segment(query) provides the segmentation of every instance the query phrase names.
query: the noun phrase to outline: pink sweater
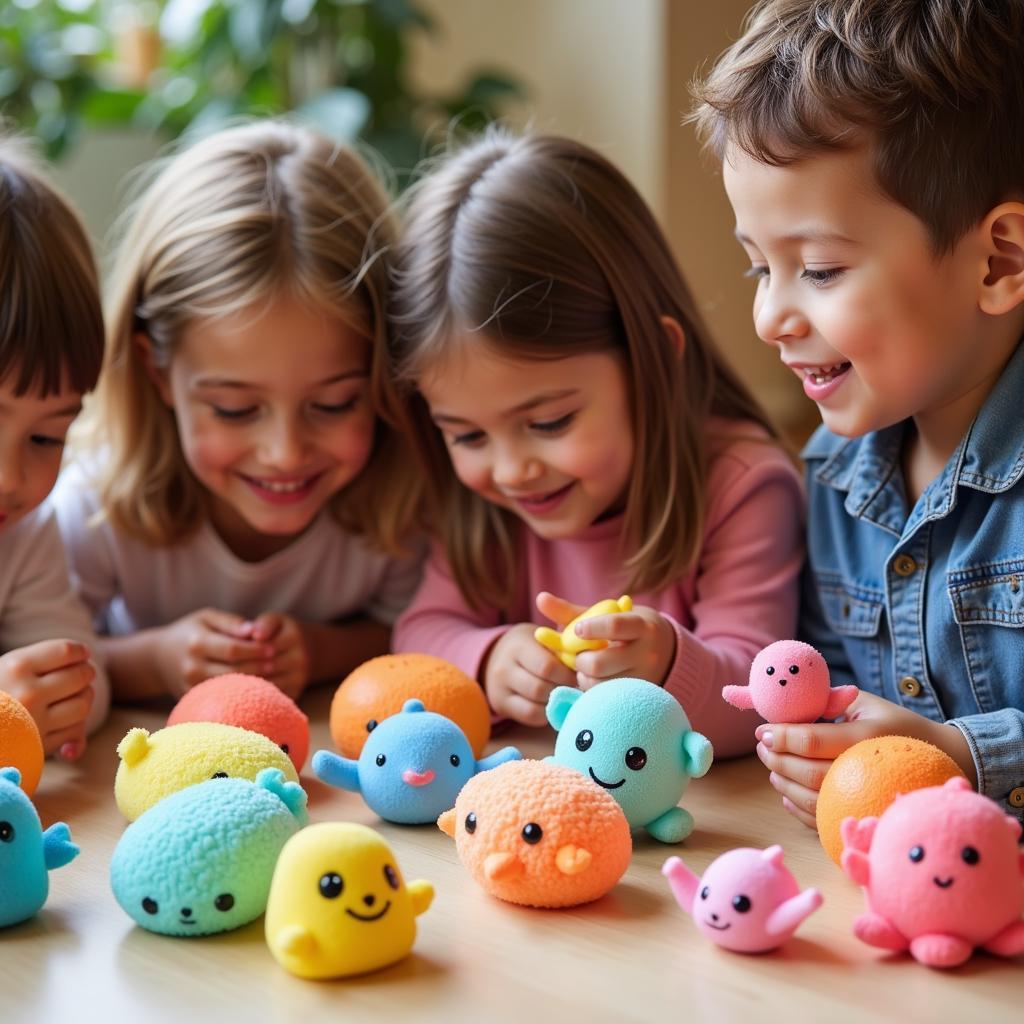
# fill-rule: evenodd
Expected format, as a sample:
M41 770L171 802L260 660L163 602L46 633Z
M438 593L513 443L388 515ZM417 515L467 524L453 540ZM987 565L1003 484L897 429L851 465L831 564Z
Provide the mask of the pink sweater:
M676 654L663 685L684 706L693 728L710 738L719 757L751 752L755 744L753 730L760 720L753 712L735 710L720 697L725 683L747 683L750 664L757 652L773 641L792 637L796 626L799 572L803 561L803 490L800 475L775 445L735 437L711 462L708 479L705 543L696 570L660 593L631 593L634 603L658 609L674 626L677 639ZM464 601L442 557L436 550L428 563L421 587L394 627L393 647L396 652L420 651L445 658L477 679L486 653L511 624L522 622L551 625L535 608L534 597L542 589L583 606L626 592L618 543L621 516L599 522L575 538L548 542L528 532L524 539L525 570L520 591L507 616L495 608L477 612ZM733 425L729 432L743 431L745 425Z

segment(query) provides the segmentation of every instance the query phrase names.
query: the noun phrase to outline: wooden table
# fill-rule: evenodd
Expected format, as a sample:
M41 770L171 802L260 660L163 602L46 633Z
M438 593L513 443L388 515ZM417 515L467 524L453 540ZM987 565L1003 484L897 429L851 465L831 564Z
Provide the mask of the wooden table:
M608 896L585 907L554 911L532 910L496 902L474 884L457 859L453 842L432 826L404 827L380 823L357 795L330 789L306 774L311 820L356 820L377 827L393 845L406 878L428 878L436 887L435 903L418 921L419 933L413 955L391 968L357 979L313 983L292 977L277 965L264 944L262 919L230 934L195 939L162 937L137 928L113 900L107 875L112 851L125 825L112 798L116 743L130 726L160 729L166 716L151 709L117 708L78 764L48 763L36 800L44 825L66 820L83 852L72 864L52 873L50 901L36 919L0 932L0 1020L7 1024L93 1021L120 1022L303 1021L411 1020L446 1024L512 1022L742 1021L746 1024L768 1018L834 1022L851 1020L1019 1022L1024 963L979 955L957 971L932 971L905 957L891 958L854 940L850 922L863 909L863 894L826 858L815 836L784 812L756 758L714 765L708 777L692 783L683 801L697 820L697 832L675 849L638 836L631 868ZM679 852L698 874L717 854L736 846L766 846L777 841L786 848L787 862L802 886L816 885L826 902L781 952L751 957L722 951L703 938L675 903L659 870L668 855ZM320 690L303 701L313 724L313 750L330 745L326 724L329 693ZM499 744L516 743L529 757L550 753L552 733L522 729L499 737Z

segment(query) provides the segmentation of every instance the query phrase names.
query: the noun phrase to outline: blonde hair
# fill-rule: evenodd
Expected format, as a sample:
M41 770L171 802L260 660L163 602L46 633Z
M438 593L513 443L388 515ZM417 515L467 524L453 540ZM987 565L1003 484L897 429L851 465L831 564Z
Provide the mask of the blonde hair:
M413 187L393 268L391 347L394 378L404 388L430 492L433 529L440 535L453 575L467 601L508 608L514 597L522 523L514 515L485 501L458 482L442 439L414 385L426 370L441 367L457 334L519 359L554 359L594 351L620 352L628 382L635 448L635 467L625 501L622 553L633 591L661 590L695 567L702 547L708 446L707 421L711 415L755 422L775 437L769 420L718 353L667 243L650 210L624 176L594 150L567 138L533 135L518 137L493 127ZM681 359L659 321L665 315L676 319L687 336Z
M132 336L141 331L149 337L156 366L166 368L185 329L196 321L234 316L285 292L353 325L371 341L370 394L379 418L372 455L365 470L330 502L333 513L344 527L397 554L413 519L417 502L418 480L404 461L396 427L399 414L384 386L387 276L383 255L394 239L386 194L357 154L307 129L275 120L232 127L202 140L166 162L131 212L113 275L105 369L87 423L89 443L104 453L100 490L103 509L114 526L153 545L171 545L194 531L204 518L203 489L185 463L173 412L160 398Z

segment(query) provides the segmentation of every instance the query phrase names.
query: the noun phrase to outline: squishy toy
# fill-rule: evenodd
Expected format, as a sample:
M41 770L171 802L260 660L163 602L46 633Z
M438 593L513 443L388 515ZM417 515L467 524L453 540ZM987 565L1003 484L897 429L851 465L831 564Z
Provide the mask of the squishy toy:
M115 799L122 814L131 822L163 798L188 786L211 779L243 778L253 782L262 768L279 768L290 782L299 782L290 758L276 744L259 734L233 726L217 723L195 722L169 726L152 734L141 728L130 729L118 745L117 752L121 760L115 779Z
M263 735L279 746L290 758L297 772L301 772L309 750L309 720L293 700L272 683L259 677L238 673L232 673L208 679L189 690L178 702L168 718L168 726L188 722L217 722L246 729Z
M775 949L788 940L802 922L822 904L822 895L814 888L801 891L794 877L783 863L784 852L781 846L775 845L765 849L737 848L720 855L699 878L677 857L668 858L662 870L681 908L692 916L699 930L719 946L736 952L757 953Z
M490 737L491 723L490 711L481 685L457 667L430 654L382 655L360 665L340 684L333 698L330 711L330 730L333 741L341 755L351 759L358 758L369 734L384 719L401 711L406 700L415 698L422 701L426 709L449 718L463 730L476 757L481 756Z
M397 962L411 951L416 935L415 918L427 910L435 893L432 884L423 880L405 882L389 844L374 830L356 823L327 822L311 825L286 843L273 876L264 929L269 950L282 967L299 977L317 979L340 977L373 971Z
M751 666L748 686L728 685L723 688L722 696L730 704L741 709L753 709L769 723L811 723L823 718L834 719L842 715L859 693L858 687L851 685L831 687L828 667L822 655L810 645L794 640L782 640L767 646L757 654Z
M819 792L816 809L816 823L821 845L838 866L844 845L840 832L842 822L846 817L863 818L880 815L892 802L898 794L938 785L962 773L955 761L941 750L923 741L907 737L887 736L862 741L850 747L836 758L826 773Z
M287 782L279 769L260 770L255 783L241 778L209 780L171 794L127 827L113 853L110 871L111 888L119 905L140 926L152 932L174 936L197 936L232 930L257 918L266 908L275 863L286 842L306 823L306 793L296 782Z
M38 727L28 711L19 701L5 692L0 690L0 765L15 767L20 771L21 787L31 798L41 777L44 761L44 750Z
M382 721L368 738L358 760L345 759L325 750L318 751L313 757L313 769L318 778L334 786L362 794L368 805L385 820L401 824L434 823L442 812L452 807L461 788L473 775L522 756L515 747L506 747L477 762L463 731L446 717L425 710L421 700L407 700L401 712Z
M567 687L556 687L550 694L546 710L549 723L559 731L552 760L576 769L605 790L620 804L632 829L642 827L661 842L680 843L693 830L694 822L689 812L677 805L691 777L702 777L710 767L713 755L711 743L702 735L692 730L680 704L659 686L641 679L621 678L602 683L585 692Z
M892 951L909 951L916 960L931 967L952 967L964 963L977 947L1006 958L1024 952L1024 853L1018 845L1022 825L988 798L974 792L966 779L956 776L939 787L928 787L897 798L879 818L846 819L841 828L845 846L841 865L848 876L865 890L869 911L854 922L854 934L865 943Z
M628 867L632 850L631 833L623 811L612 797L571 768L549 762L526 760L509 762L470 780L459 794L454 808L439 816L438 827L455 840L459 858L478 884L492 896L515 904L548 908L573 906L598 899L615 885Z
M48 896L48 871L64 866L78 855L80 849L71 840L69 827L61 821L43 831L38 814L30 799L20 787L20 771L14 767L2 767L0 771L0 928L12 925L30 918L42 908Z
M540 627L535 630L534 637L539 643L550 650L571 670L576 671L576 655L582 651L603 649L608 646L608 641L601 639L584 639L577 635L575 628L577 623L582 620L598 616L630 611L632 607L632 600L627 594L617 600L607 599L594 604L572 620L559 632L548 627Z

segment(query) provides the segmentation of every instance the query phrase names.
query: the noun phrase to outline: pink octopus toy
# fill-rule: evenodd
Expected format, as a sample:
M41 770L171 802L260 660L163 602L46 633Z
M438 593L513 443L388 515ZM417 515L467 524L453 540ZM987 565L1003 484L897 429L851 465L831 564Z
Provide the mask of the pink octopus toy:
M730 704L741 709L753 709L769 723L810 723L822 718L833 719L841 716L860 692L855 685L845 685L831 688L828 667L822 655L812 646L796 640L780 640L762 649L755 658L751 666L748 686L730 685L723 687L722 696Z
M727 851L710 864L702 877L698 878L678 857L669 858L661 868L681 908L692 916L699 930L721 947L737 952L756 953L775 949L789 939L804 919L822 905L822 895L815 889L800 890L796 880L783 863L784 852L781 846L775 845L764 850L739 848Z
M1001 810L993 801L973 791L965 778L956 776L939 787L927 787L899 797L879 818L845 819L840 828L845 847L841 859L844 872L866 891L868 911L854 922L854 934L867 944L894 951L908 950L917 961L933 967L954 967L968 960L976 946L1005 957L1024 953L1024 853L1018 845L1022 825Z

